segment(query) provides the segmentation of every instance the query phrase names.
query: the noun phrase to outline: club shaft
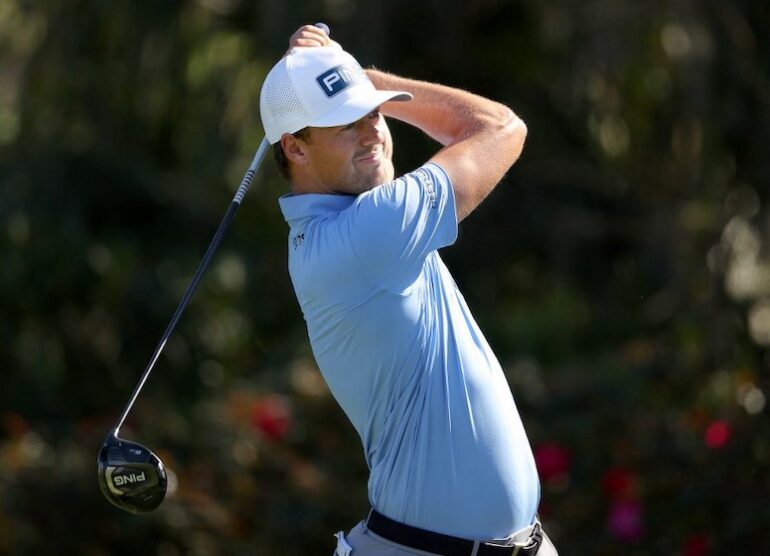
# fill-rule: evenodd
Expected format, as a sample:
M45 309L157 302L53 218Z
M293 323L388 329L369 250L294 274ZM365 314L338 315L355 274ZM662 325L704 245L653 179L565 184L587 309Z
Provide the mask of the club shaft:
M232 219L250 186L255 174L263 159L269 146L268 140L264 138L260 144L250 165L231 203L209 245L204 256L171 319L142 376L114 429L113 434L117 435L120 428L123 424L177 324L200 281L206 269L229 227Z

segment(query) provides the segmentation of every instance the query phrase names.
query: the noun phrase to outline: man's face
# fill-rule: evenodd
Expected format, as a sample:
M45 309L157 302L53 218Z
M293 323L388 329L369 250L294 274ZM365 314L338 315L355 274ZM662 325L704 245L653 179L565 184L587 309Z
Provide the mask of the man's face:
M390 182L394 176L394 168L391 160L393 148L391 135L385 119L377 109L349 125L326 128L309 128L309 134L305 142L309 160L308 170L315 179L321 192L358 195L380 184Z

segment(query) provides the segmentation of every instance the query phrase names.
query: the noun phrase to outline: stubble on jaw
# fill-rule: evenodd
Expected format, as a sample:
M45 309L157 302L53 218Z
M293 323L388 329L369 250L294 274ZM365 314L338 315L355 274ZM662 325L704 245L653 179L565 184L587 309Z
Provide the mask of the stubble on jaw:
M385 167L373 174L369 175L359 175L359 179L355 180L355 183L349 184L349 194L359 195L373 189L378 186L388 183L394 179L394 167L391 159L386 158L383 152L380 165Z

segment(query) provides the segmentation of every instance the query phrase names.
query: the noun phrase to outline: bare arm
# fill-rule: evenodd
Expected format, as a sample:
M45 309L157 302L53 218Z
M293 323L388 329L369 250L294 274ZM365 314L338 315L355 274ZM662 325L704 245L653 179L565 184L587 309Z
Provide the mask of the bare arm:
M458 221L462 220L482 202L521 154L527 132L525 124L507 107L499 103L465 91L445 86L403 78L375 70L365 70L377 89L404 90L414 94L414 100L407 102L389 102L381 107L382 113L417 127L445 146L430 160L442 166L449 175L455 193Z

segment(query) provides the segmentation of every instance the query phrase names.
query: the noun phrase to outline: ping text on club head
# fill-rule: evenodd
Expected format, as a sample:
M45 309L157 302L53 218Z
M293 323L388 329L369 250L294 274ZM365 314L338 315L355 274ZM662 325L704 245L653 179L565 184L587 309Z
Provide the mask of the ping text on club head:
M146 475L143 471L138 473L135 473L116 475L112 477L113 482L116 487L123 486L130 484L140 483L147 480Z

